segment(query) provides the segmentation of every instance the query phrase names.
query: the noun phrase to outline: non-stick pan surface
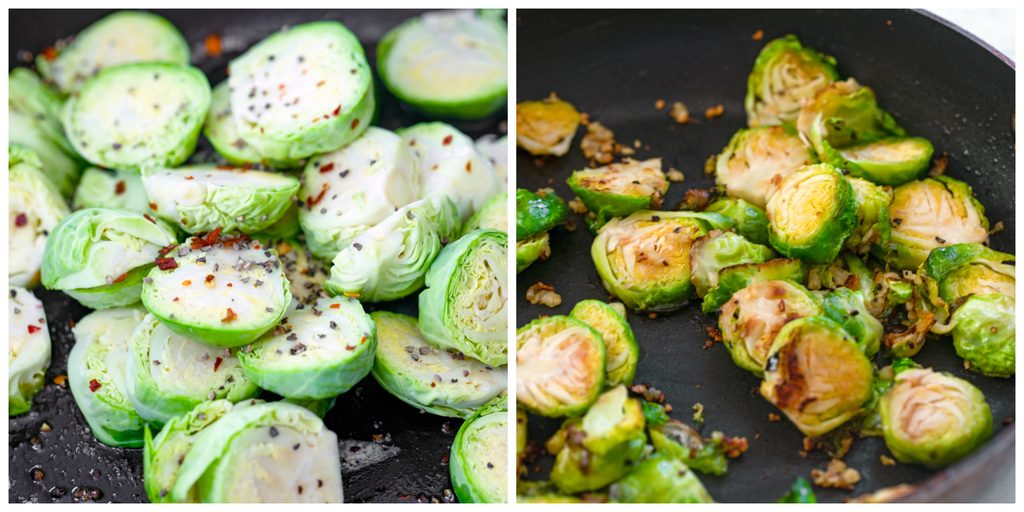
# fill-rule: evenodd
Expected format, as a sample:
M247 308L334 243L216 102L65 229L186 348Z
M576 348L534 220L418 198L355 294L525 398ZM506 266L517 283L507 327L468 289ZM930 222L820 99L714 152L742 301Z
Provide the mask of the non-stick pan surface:
M747 125L743 104L747 76L759 51L769 39L792 33L808 45L838 58L840 72L876 89L881 102L910 133L926 137L949 156L948 175L969 181L993 224L1002 220L1005 229L991 238L994 249L1014 251L1014 70L1011 62L952 26L927 14L904 11L585 11L566 12L518 10L517 101L543 98L553 91L614 131L620 144L641 144L635 158L662 157L665 166L683 170L686 182L671 184L665 204L669 209L679 202L685 189L712 187L713 179L703 173L706 157L721 150L735 131ZM665 392L677 418L689 421L693 404L704 404L704 435L716 430L748 437L750 450L731 464L726 477L701 476L715 500L729 502L772 502L787 491L795 478L827 465L828 457L818 450L801 456L803 435L787 421L768 422L768 415L776 410L757 394L758 379L734 365L722 344L703 349L716 318L702 314L694 302L678 312L651 317L628 315L642 351L635 382L648 383ZM948 338L931 339L915 360L971 381L985 393L995 419L996 433L986 446L954 466L937 472L910 465L883 466L879 456L889 454L880 438L858 440L844 460L864 477L852 492L816 488L819 499L832 502L900 483L919 484L913 500L970 501L1001 472L1013 469L1014 379L985 378L965 371ZM579 216L573 215L578 230L552 232L550 260L538 262L518 276L518 326L541 315L566 314L578 300L591 298L608 299L588 254L593 238ZM576 141L568 156L541 164L520 149L517 160L518 187L533 189L552 186L565 199L574 197L564 182L571 172L586 165ZM554 286L562 296L562 306L552 309L525 302L525 289L539 280ZM685 102L694 121L681 126L653 106L658 99ZM531 416L530 438L543 442L558 424ZM719 103L725 106L724 116L708 121L703 110ZM529 478L545 478L550 460L541 460L542 469ZM753 40L752 34L763 29L764 40Z
M9 502L92 501L134 502L147 500L142 484L141 449L112 449L94 440L68 389L52 383L55 377L66 374L66 358L74 341L70 331L70 321L79 319L89 312L62 293L35 290L46 308L54 351L45 389L36 398L31 412L9 420ZM450 445L462 421L425 414L391 396L369 376L340 398L325 419L326 426L338 434L340 442L345 500L351 502L454 501L447 465ZM360 38L371 65L375 68L376 43L388 29L419 13L393 10L383 11L348 10L340 11L282 10L267 11L171 10L158 12L177 25L192 46L193 64L205 72L214 86L226 77L227 62L264 37L284 26L328 18L341 21ZM107 13L93 10L16 10L10 12L10 65L22 65L20 51L40 52L59 38L72 35ZM392 130L424 120L402 107L378 82L378 125ZM498 117L459 127L473 138L504 130L504 109ZM416 296L380 306L365 305L368 310L380 309L416 315ZM206 35L221 34L225 53L214 59L203 51ZM202 139L197 159L210 156L210 145ZM51 430L42 433L44 422Z

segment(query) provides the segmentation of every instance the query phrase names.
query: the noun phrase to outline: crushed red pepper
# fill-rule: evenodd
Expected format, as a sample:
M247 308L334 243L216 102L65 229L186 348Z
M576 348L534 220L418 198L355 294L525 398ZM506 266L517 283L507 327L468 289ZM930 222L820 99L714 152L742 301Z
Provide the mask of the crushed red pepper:
M41 54L47 61L52 61L56 59L57 55L57 50L51 46L44 49Z
M226 314L224 318L221 319L222 323L229 323L233 321L237 318L237 314L230 308L226 308Z
M214 57L221 55L223 48L223 41L221 35L217 33L211 33L204 38L204 47L207 55Z
M15 223L16 227L23 227L28 224L28 219L26 213L19 213L15 218Z
M323 183L321 189L321 190L317 196L309 196L306 201L307 208L311 210L311 209L323 199L329 187L328 183Z
M218 241L222 228L218 227L205 235L192 238L190 244L191 250L200 249L207 246L215 245Z
M126 188L126 184L124 180L120 180L116 182L115 187L115 194L117 195L121 195L125 192Z
M214 368L214 372L217 372L223 361L224 360L220 357L215 358Z
M156 266L161 270L172 270L178 267L176 260L174 258L160 257L155 260Z
M127 277L127 273L124 273L116 278L113 282L115 283L119 283L124 281Z
M103 386L102 385L102 384L95 379L93 379L89 381L89 387L90 391L94 393Z
M159 256L164 256L174 250L178 245L179 244L173 243L161 248L158 252Z
M333 162L322 166L319 171L322 174L331 172L334 168L335 166Z
M37 326L32 325L28 325L27 328L29 334L33 334L41 330L41 328Z

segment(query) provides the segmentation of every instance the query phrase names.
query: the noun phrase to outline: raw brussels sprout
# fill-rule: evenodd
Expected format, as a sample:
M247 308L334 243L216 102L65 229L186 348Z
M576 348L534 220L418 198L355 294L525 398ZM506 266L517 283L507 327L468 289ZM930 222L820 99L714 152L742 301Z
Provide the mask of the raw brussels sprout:
M879 349L884 330L882 323L868 312L865 302L865 295L861 292L841 287L823 295L821 299L824 315L837 323L849 334L854 338L861 349L869 358L873 357Z
M683 212L639 211L625 218L613 218L600 229L591 247L591 256L605 288L631 309L639 311L669 311L681 307L692 295L690 256L694 241L706 233L705 223Z
M448 197L432 196L399 208L375 226L355 237L350 244L334 257L330 278L325 284L325 289L333 294L345 294L365 301L376 302L395 300L413 293L423 287L425 275L446 242L458 231L459 219L454 203Z
M992 434L992 414L981 391L967 381L928 369L914 368L897 373L893 386L881 397L880 410L885 443L896 459L902 462L919 464L931 468L943 467L966 456L986 441Z
M396 397L418 409L442 416L467 418L489 401L507 388L507 371L504 366L496 368L466 357L460 352L435 348L425 341L418 328L415 318L400 314L378 311L371 315L377 327L378 346L375 352L372 373L378 383Z
M88 167L82 174L73 198L72 205L74 209L102 207L125 209L142 213L150 213L149 201L139 173L105 169L96 167Z
M835 65L835 59L803 46L793 34L769 42L761 51L748 78L745 106L748 118L748 125L752 127L791 124L796 120L803 102L812 99L819 91L839 78Z
M778 181L807 165L815 164L817 160L811 148L807 147L797 134L780 126L766 126L758 128L742 129L734 135L724 150L717 156L715 166L715 176L716 184L725 188L726 194L730 197L744 200L760 208L764 208Z
M620 384L631 385L635 374L640 355L639 348L632 330L625 317L609 305L597 300L585 300L576 304L571 311L570 316L585 323L600 334L605 347L606 362L605 367L606 376L605 381L606 386L613 387Z
M8 365L9 381L9 416L16 416L31 410L32 398L45 386L45 373L50 364L51 350L51 341L42 302L26 289L12 286L9 291L9 358Z
M768 219L763 209L742 199L726 198L720 198L709 205L702 211L721 214L733 221L735 232L757 244L768 245Z
M893 195L891 187L876 185L864 179L848 176L847 181L851 186L856 207L856 224L851 234L845 243L845 247L849 250L859 254L866 254L874 245L883 246L888 244L891 232L891 223L889 206L892 200Z
M8 103L9 121L8 128L9 155L15 145L35 152L40 162L35 166L44 171L43 175L56 186L63 197L71 197L79 178L79 158L64 133L60 118L63 104L61 99L29 69L18 67L10 72L8 82Z
M521 272L539 259L545 259L550 256L550 236L546 231L516 242L516 273Z
M644 161L628 160L621 163L613 163L600 168L575 171L567 181L568 185L583 202L589 211L595 213L598 217L592 222L587 220L593 229L600 228L609 218L626 216L640 210L656 210L660 208L669 184L661 168L661 158L655 158Z
M516 189L516 240L524 240L532 236L546 232L564 221L569 212L566 204L557 194L550 192L541 195L525 189Z
M289 315L286 321L238 353L238 358L246 376L259 387L287 398L298 399L329 399L347 391L369 373L372 366L377 340L375 324L357 300L345 297L321 299L307 307L303 305Z
M517 330L517 403L524 409L536 414L550 417L573 416L584 412L596 401L605 382L606 352L600 333L581 321L566 316L551 316L537 319Z
M850 78L845 81L835 82L820 90L813 98L802 105L796 125L803 137L810 142L820 158L827 162L834 147L841 149L857 144L876 141L893 136L901 137L906 134L889 113L879 107L874 92L871 88L860 85L855 79Z
M142 284L142 301L148 310L172 331L207 344L223 347L238 347L254 341L279 323L291 301L291 293L275 249L242 237L228 238L220 236L216 230L206 235L190 238L176 248L171 248L157 263Z
M189 45L180 32L166 19L153 13L137 11L118 11L99 20L77 34L70 44L58 50L55 57L40 55L35 62L41 74L64 94L80 91L88 79L104 69L121 64L140 62L163 62L186 66L190 59Z
M937 282L939 296L948 303L952 304L969 295L1000 294L1015 297L1015 266L1011 263L1016 260L1013 255L995 251L978 243L961 243L933 249L929 254L924 265L926 274Z
M336 405L337 397L332 397L325 399L293 399L289 398L282 400L288 403L299 405L309 410L322 419L326 417L327 413Z
M295 178L286 174L209 165L195 165L171 169L162 169L144 173L142 181L155 213L162 218L175 223L184 231L191 234L207 232L219 228L226 232L256 233L268 227L281 218L292 204L292 199L299 190L299 181Z
M76 402L97 440L110 446L138 448L143 446L143 430L146 422L135 410L127 395L134 384L126 378L132 351L129 341L134 330L147 314L140 306L96 311L79 320L73 328L75 343L68 357L68 379L69 387Z
M202 429L192 440L192 445L183 459L168 497L174 502L197 501L212 503L235 503L342 502L343 494L337 436L325 427L321 419L302 406L279 401L234 408L214 423Z
M928 169L934 152L932 144L926 139L918 137L892 137L862 144L858 144L835 150L825 140L819 143L823 151L822 160L846 171L851 175L865 178L875 183L886 185L899 185L922 177Z
M310 250L295 240L265 241L267 247L274 247L277 253L289 285L292 297L302 304L310 304L315 302L324 295L323 288L330 274L327 265L315 257Z
M740 264L755 263L761 263L774 257L775 253L770 248L750 242L741 235L730 232L723 232L715 230L697 239L693 244L690 256L690 263L692 270L692 280L697 296L702 297L710 290L718 286L719 272L724 268Z
M478 15L467 10L430 12L408 20L386 33L378 45L377 68L384 85L398 98L430 117L473 120L483 118L495 112L506 103L507 89L507 28L504 19Z
M348 245L355 236L382 221L397 209L414 201L420 196L419 171L410 151L396 134L380 128L371 127L358 139L336 151L310 159L303 172L300 199L299 220L309 248L319 257L328 260Z
M728 462L724 440L724 435L720 432L714 432L711 438L703 438L697 430L678 420L671 420L661 425L653 426L648 422L651 440L656 452L666 454L683 462L691 469L707 474L718 475L725 475L728 468Z
M508 291L506 267L507 263L507 236L503 232L492 230L477 230L444 247L426 274L426 289L419 294L419 324L425 339L436 347L455 349L488 365L505 365L507 360L507 313Z
M947 245L966 243L987 243L989 225L984 208L974 197L971 187L964 182L945 176L938 176L908 183L895 188L890 210L893 227L889 244L876 250L876 254L883 257L892 266L899 269L915 269L924 262L933 249Z
M518 146L534 155L546 155L563 156L568 153L582 117L574 106L560 99L553 93L545 100L519 102L516 106L516 141Z
M619 503L713 503L713 499L704 487L695 473L688 468L684 461L670 455L656 453L639 462L626 476L612 484L609 491L610 502Z
M489 160L494 167L496 176L500 178L503 183L507 184L507 154L508 156L507 136L503 135L499 137L493 134L488 134L478 138L475 142L475 148L478 153Z
M124 210L101 208L88 208L70 214L51 231L43 257L42 270L42 285L49 289L63 291L82 304L93 309L102 309L130 305L139 301L144 277L150 270L161 249L176 242L176 234L170 226L145 214Z
M34 125L45 137L64 150L70 151L70 144L64 135L60 122L61 110L63 106L63 100L30 69L23 67L16 67L10 71L8 81L8 89L9 111L18 113L32 120Z
M230 102L230 86L226 80L213 88L211 95L211 105L206 118L203 132L206 137L218 154L234 165L243 165L249 163L262 163L262 158L258 151L240 136L233 111Z
M778 258L761 263L752 263L736 265L722 269L718 276L718 286L707 293L702 303L702 311L709 314L719 310L736 292L757 282L779 280L797 283L804 283L807 279L807 271L801 260Z
M508 196L507 192L500 192L489 199L484 204L464 225L462 231L462 236L476 229L490 229L507 232L508 228L508 209L507 202Z
M964 359L970 369L988 376L999 377L1011 377L1015 372L1015 298L1011 295L989 294L972 296L952 314L952 322L955 326L952 331L954 346L958 355Z
M69 214L68 208L56 187L44 176L39 159L31 150L9 145L8 206L9 216L8 269L9 285L19 287L33 287L39 282L44 253L48 238L60 221Z
M490 401L462 424L452 444L449 467L453 490L461 503L505 503L507 499L507 449L508 443L507 414L507 396L502 395Z
M729 351L734 362L740 367L759 375L763 373L769 358L769 353L780 331L792 320L821 314L822 308L816 299L801 285L783 280L766 280L752 283L736 292L722 305L718 323L723 342Z
M810 437L820 436L834 429L861 412L862 406L871 396L873 373L871 363L857 344L838 324L824 317L807 317L791 321L779 332L769 352L763 381L760 388L762 396L779 408L801 432Z
M852 185L833 167L824 163L806 167L784 178L776 191L771 196L766 207L766 213L769 220L769 238L772 246L784 255L813 263L826 263L834 260L855 227L857 208Z
M134 330L128 342L129 349L126 373L126 395L137 414L155 426L160 427L172 418L186 413L201 402L223 398L235 403L259 394L258 386L247 378L235 351L206 345L194 339L177 334L153 315L148 313Z

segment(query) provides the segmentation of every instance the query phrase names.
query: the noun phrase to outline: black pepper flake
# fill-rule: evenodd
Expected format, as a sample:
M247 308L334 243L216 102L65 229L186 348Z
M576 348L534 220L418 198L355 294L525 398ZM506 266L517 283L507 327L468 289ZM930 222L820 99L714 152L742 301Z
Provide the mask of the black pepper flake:
M292 355L296 355L302 353L306 350L306 346L302 343L298 343L289 350L290 354Z
M278 430L275 426L271 426L269 429L269 436L273 438L278 436L279 435L279 431Z
M293 451L297 451L300 447L300 443L297 443L292 446Z

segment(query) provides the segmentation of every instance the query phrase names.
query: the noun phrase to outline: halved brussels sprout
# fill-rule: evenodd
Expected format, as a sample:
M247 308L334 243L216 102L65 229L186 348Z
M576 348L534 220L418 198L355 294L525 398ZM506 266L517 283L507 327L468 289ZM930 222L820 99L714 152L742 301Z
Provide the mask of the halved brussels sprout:
M849 250L859 254L866 254L874 245L883 246L888 244L891 232L890 205L893 195L892 189L887 186L879 186L860 178L848 177L847 181L851 186L856 207L856 225L844 245Z
M241 236L232 238L219 237L219 229L206 235L190 238L176 248L172 248L161 258L142 283L142 301L148 310L173 331L208 344L223 347L237 347L252 342L274 327L284 315L291 300L291 292L275 250Z
M258 386L247 378L235 351L207 346L197 340L177 334L153 315L148 313L134 330L128 343L130 352L128 356L126 376L126 394L137 414L155 426L160 427L172 418L186 413L201 402L223 398L235 403L259 394Z
M227 80L213 88L211 95L211 105L205 121L203 132L207 139L219 155L223 157L229 162L236 165L243 165L249 163L260 163L263 159L256 149L243 139L239 133L234 114L231 108L230 99L231 91Z
M45 373L50 364L51 350L51 341L45 314L42 302L29 291L23 288L13 287L9 289L9 358L8 363L9 383L9 416L15 416L27 412L31 409L32 399L45 386Z
M347 391L370 372L377 343L376 326L357 300L345 297L323 298L308 306L301 305L279 326L239 352L238 358L246 376L258 386L287 398L300 399L328 399Z
M505 367L493 367L467 357L454 350L442 350L432 346L423 339L415 318L400 314L378 311L371 315L376 324L378 343L375 353L372 374L382 387L401 400L421 410L443 416L468 417L489 401L507 388L507 371Z
M596 401L605 382L606 350L600 334L582 321L563 316L551 316L537 319L517 330L517 403L529 412L550 417L573 416L584 412Z
M718 323L723 342L729 351L734 362L740 367L759 375L763 373L769 358L769 353L781 329L795 319L822 314L822 308L816 299L801 285L783 280L766 280L752 283L732 294L730 299L722 305Z
M73 328L75 343L68 357L68 381L73 397L97 440L109 446L138 448L143 446L143 431L146 421L135 410L128 396L133 385L127 378L127 368L130 362L132 348L129 343L132 333L147 314L140 306L96 311L79 320Z
M154 211L159 216L178 225L184 231L191 234L207 232L219 228L226 232L240 231L246 233L256 233L270 226L285 214L299 189L298 179L286 174L216 166L207 164L180 167L175 169L162 169L144 173L142 181Z
M585 300L576 304L570 312L570 316L585 323L600 334L605 347L606 360L605 369L606 376L605 381L606 386L611 387L621 384L630 385L633 380L640 355L639 348L631 328L625 317L609 305L597 300Z
M920 464L930 468L944 467L966 456L986 441L992 434L992 415L984 396L980 390L965 380L931 370L914 368L897 373L893 386L881 397L880 410L885 443L896 459L902 462Z
M653 210L660 209L664 196L668 189L669 183L662 171L660 157L643 161L627 160L621 163L613 163L600 168L575 171L567 181L568 185L583 202L589 211L595 213L597 217L592 223L588 221L594 229L599 228L608 218L626 216L640 210Z
M560 99L553 93L545 100L519 102L516 106L516 141L518 146L534 155L546 155L563 156L568 153L582 117L574 106Z
M776 256L773 250L767 247L750 242L739 234L714 230L696 240L693 244L690 256L690 265L692 269L692 280L698 297L702 297L710 290L718 286L719 273L722 269L739 264L756 263L762 263Z
M264 240L265 247L272 247L276 250L293 298L303 304L311 304L327 294L322 290L330 274L327 265L315 257L310 250L296 240L286 239L277 241L269 240Z
M958 355L964 359L968 368L988 376L999 377L1009 377L1015 374L1015 298L1011 295L989 294L972 296L952 314L952 322L955 326L952 331L954 346Z
M891 137L872 142L850 146L835 150L825 140L819 143L824 152L821 159L852 174L882 185L899 185L919 178L925 174L929 167L934 151L932 144L926 139L918 137Z
M852 185L833 167L825 163L805 167L783 179L776 192L771 195L766 206L766 213L769 220L769 238L772 246L782 254L813 263L827 263L834 259L855 227L857 208Z
M326 399L296 399L286 398L283 401L301 406L309 410L322 419L326 417L327 413L336 406L337 397L331 397Z
M30 150L11 145L9 149L8 202L9 219L8 268L9 284L13 286L32 287L38 283L48 237L62 219L69 214L68 208L56 187L44 175L38 157Z
M738 291L758 282L779 280L797 283L804 283L807 279L807 271L801 260L777 258L761 263L752 263L736 265L722 269L718 275L718 286L708 292L704 297L701 308L703 312L709 314L717 311Z
M18 67L10 72L8 82L8 102L9 122L8 127L9 155L13 150L14 145L33 150L41 163L35 166L45 171L44 176L53 183L64 197L71 197L79 177L79 158L64 133L60 117L64 102L29 69ZM10 161L9 166L15 165Z
M692 295L690 256L694 241L706 233L705 223L684 212L639 211L625 218L613 218L600 229L591 247L591 255L604 287L631 309L639 311L669 311L681 307Z
M46 288L63 291L87 307L101 309L130 305L139 301L144 277L163 248L176 242L176 234L170 226L145 214L124 210L101 208L89 208L69 214L51 231L43 257L42 270L42 283Z
M500 178L503 183L507 184L508 173L507 168L507 156L508 154L507 135L498 136L493 134L486 134L475 141L475 148L478 153L489 160L494 167L496 176Z
M549 233L543 232L516 242L516 273L521 272L539 259L546 259L550 254L550 238Z
M726 194L730 197L744 200L760 208L764 208L778 181L793 173L804 166L816 163L817 159L812 151L795 133L780 126L766 126L757 128L742 129L733 136L729 143L716 158L715 175L716 184L725 188Z
M500 231L507 232L508 228L508 207L507 202L508 196L507 192L500 192L489 199L484 204L465 224L462 229L462 236L476 229L492 229Z
M507 263L507 236L503 232L492 230L476 230L444 248L426 274L426 289L419 294L419 318L420 328L426 340L436 347L454 349L490 365L505 365L507 360L507 316L508 290L506 269Z
M148 198L139 173L106 169L95 167L89 167L83 171L72 202L73 209L79 209L97 207L103 207L125 209L142 213L147 213L151 211Z
M508 400L505 394L490 401L462 424L452 444L450 456L450 476L455 494L461 503L507 503L507 457L508 435L507 422Z
M926 274L937 282L939 296L948 303L952 304L969 295L1000 294L1015 297L1015 267L1011 262L1016 261L1013 255L995 251L978 243L962 243L933 249L929 254L924 265Z
M882 323L869 312L865 303L865 295L861 292L842 287L824 294L821 299L824 315L837 323L849 334L854 338L861 349L869 358L873 357L879 349L884 331Z
M720 198L706 207L703 211L721 214L733 221L735 232L757 244L768 245L768 219L763 209L742 199L726 198Z
M212 503L239 503L342 502L343 494L337 436L329 430L315 414L302 406L279 401L232 408L230 412L198 433L182 462L169 496L174 502L197 501Z
M627 441L634 436L637 431L643 431L645 423L641 401L635 398L631 398L623 384L619 384L601 394L583 417L580 426L586 435L581 442L582 447L595 454L603 454L610 451L620 444Z
M801 432L810 437L820 436L834 429L861 412L862 406L871 396L873 377L872 364L857 344L838 324L824 317L806 317L789 322L779 333L769 353L764 378L760 388L762 396L779 408Z
M754 127L758 126L791 124L796 120L803 102L813 98L820 90L839 78L835 65L835 59L803 46L793 34L769 42L761 51L748 78L745 102L749 126Z
M803 103L797 120L796 127L806 140L810 142L819 156L824 161L829 162L833 148L843 149L856 144L876 141L893 136L902 137L906 134L889 113L878 106L875 94L871 88L860 85L853 77L843 81L835 82L818 91L812 100Z
M692 469L706 474L719 475L725 475L728 468L728 459L724 442L724 435L717 431L713 433L711 438L703 438L697 430L678 420L671 420L661 425L654 426L648 423L651 440L656 452L663 453L680 460Z
M409 149L396 134L381 128L371 127L359 138L336 151L310 159L303 172L300 199L299 219L309 247L315 255L326 260L331 259L358 234L383 220L397 209L414 201L420 196L419 169Z
M634 467L626 476L612 484L609 491L610 502L618 503L714 503L713 499L704 487L695 473L689 469L684 461L668 454L658 453L649 456Z
M938 176L908 183L895 189L890 207L890 214L893 226L889 244L876 250L876 254L884 258L892 266L899 269L915 269L924 262L933 249L947 245L963 243L987 243L989 225L984 208L975 198L969 184L946 176Z
M516 189L516 240L524 240L532 236L548 231L557 225L563 222L568 214L568 208L565 202L556 194L552 192L541 195L525 189Z

